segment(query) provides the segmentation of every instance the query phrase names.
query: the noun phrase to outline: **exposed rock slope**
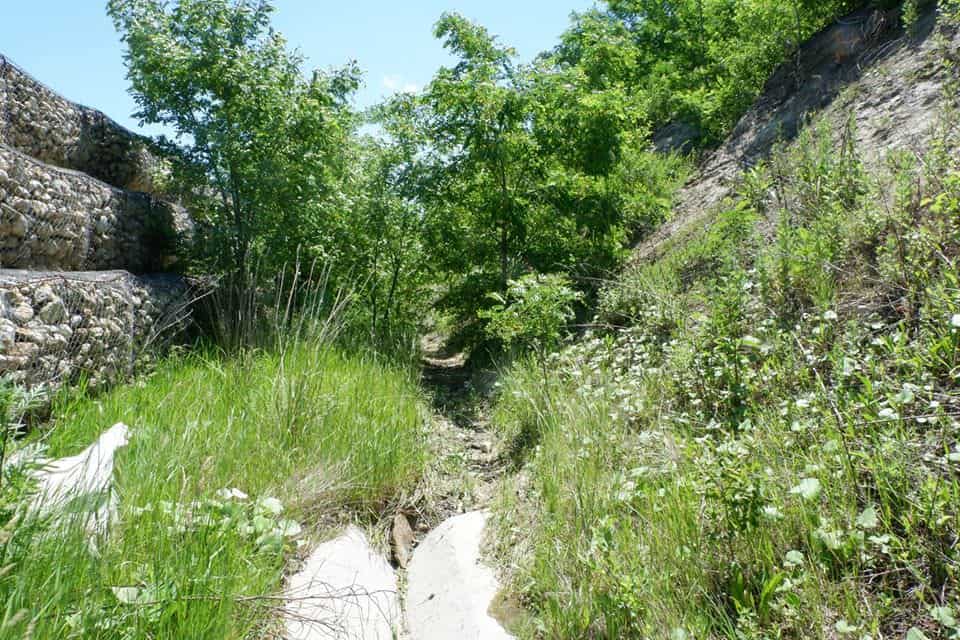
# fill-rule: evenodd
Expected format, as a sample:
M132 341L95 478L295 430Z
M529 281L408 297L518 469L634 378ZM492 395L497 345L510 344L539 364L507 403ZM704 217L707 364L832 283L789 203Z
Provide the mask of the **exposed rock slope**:
M935 11L925 14L909 35L893 16L865 10L853 14L820 32L802 47L797 57L784 65L770 78L762 95L738 123L724 145L707 156L694 177L680 193L672 219L636 247L635 260L640 262L657 258L673 237L705 224L727 196L731 196L743 172L768 156L778 142L793 140L805 123L816 118L828 118L840 132L849 116L855 120L858 150L868 162L876 160L891 150L920 147L932 136L936 123L936 107L950 72L939 60L938 48L958 49L960 34L940 27Z

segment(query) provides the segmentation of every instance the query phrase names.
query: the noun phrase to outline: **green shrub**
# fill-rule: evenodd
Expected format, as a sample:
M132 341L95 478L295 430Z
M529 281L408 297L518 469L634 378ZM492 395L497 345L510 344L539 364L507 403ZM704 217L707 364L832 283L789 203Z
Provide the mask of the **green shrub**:
M574 303L582 296L572 289L567 279L562 275L550 274L533 274L509 282L506 296L496 293L488 294L496 304L489 309L480 312L479 317L487 321L486 330L490 335L498 339L508 347L515 346L534 350L541 359L550 351L556 348L568 334L567 326L574 316Z

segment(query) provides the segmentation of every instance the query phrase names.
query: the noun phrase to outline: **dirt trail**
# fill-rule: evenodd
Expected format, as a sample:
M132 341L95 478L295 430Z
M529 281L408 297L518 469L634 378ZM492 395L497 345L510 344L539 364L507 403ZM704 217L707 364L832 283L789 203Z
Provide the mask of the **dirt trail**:
M436 417L436 447L442 459L440 466L440 512L449 515L488 507L495 494L497 483L507 470L507 460L497 451L496 440L489 423L489 396L497 375L493 372L472 370L463 353L449 353L440 336L428 335L422 343L424 353L421 380L423 386L431 393Z

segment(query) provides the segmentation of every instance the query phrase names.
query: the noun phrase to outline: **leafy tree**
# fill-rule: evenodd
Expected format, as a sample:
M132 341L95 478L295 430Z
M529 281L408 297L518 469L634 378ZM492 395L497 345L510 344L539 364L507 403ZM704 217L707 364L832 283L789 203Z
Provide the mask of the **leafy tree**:
M838 15L865 3L861 0L792 0L783 3L764 0L604 0L605 6L578 14L550 59L557 65L582 69L594 89L622 85L643 105L651 131L678 120L700 128L702 145L718 142L750 105L775 67L786 60L801 42Z
M268 271L290 259L298 246L319 255L330 237L325 214L335 207L345 169L345 148L355 123L346 102L358 84L358 70L352 65L329 72L316 71L308 80L302 72L302 60L270 26L271 2L260 0L108 0L108 10L125 44L129 77L142 121L169 126L176 134L177 148L208 187L199 191L194 209L205 215L213 245L213 263L241 275L257 260Z
M464 274L478 267L480 280L497 273L501 288L505 288L524 237L529 206L542 177L535 142L527 129L528 111L521 72L515 64L515 51L501 45L483 28L456 14L445 14L436 25L435 34L460 61L454 68L441 68L427 89L423 99L429 108L427 131L435 165L441 169L430 194L435 203L429 223L432 234L441 236L434 245L436 258L447 268Z
M358 194L351 241L357 261L356 270L366 277L365 296L371 335L392 339L404 337L415 329L425 309L428 267L423 242L423 208L417 196L422 170L418 157L419 137L414 116L417 108L416 100L411 95L401 94L374 109L371 114L373 120L380 125L385 136L366 139L359 162L364 169L364 179Z
M557 70L546 64L517 66L513 50L500 44L483 28L455 14L445 14L437 24L436 33L459 59L455 66L441 69L422 95L415 115L423 165L416 192L424 206L426 243L438 271L452 275L443 302L469 319L489 304L488 292L505 293L511 280L529 272L589 275L615 268L627 235L622 227L623 211L608 179L618 164L624 130L640 126L635 109L619 85L599 92L583 88L587 82L579 69Z

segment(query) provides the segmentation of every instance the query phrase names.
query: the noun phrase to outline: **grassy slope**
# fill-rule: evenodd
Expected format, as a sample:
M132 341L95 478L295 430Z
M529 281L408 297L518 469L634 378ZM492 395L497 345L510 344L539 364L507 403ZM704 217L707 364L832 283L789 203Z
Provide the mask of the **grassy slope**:
M82 526L57 535L42 535L42 525L22 521L3 545L4 565L12 565L0 579L7 626L0 628L0 637L20 638L32 624L35 638L223 638L264 637L262 625L273 602L242 597L274 594L279 588L286 557L294 543L286 518L311 525L349 506L375 514L419 478L426 463L424 443L425 416L414 380L407 373L359 356L345 356L328 347L302 343L279 354L261 353L230 360L196 355L167 361L149 378L96 399L80 400L57 409L50 445L56 455L75 453L107 426L122 420L132 428L131 444L119 454L116 472L121 524L91 552ZM245 500L218 498L218 490L236 487L250 496ZM287 507L281 514L268 498L274 497ZM24 618L14 624L8 624L22 609ZM136 590L116 591L126 585Z
M506 378L494 421L525 471L504 491L499 510L503 555L512 571L514 591L532 613L521 635L552 638L903 638L957 638L960 509L960 165L957 160L956 111L943 114L946 131L923 158L892 153L885 166L866 172L851 144L834 145L830 133L809 129L795 145L745 177L740 196L708 227L675 241L658 261L634 267L608 292L602 314L631 328L586 339L545 366L521 364Z

